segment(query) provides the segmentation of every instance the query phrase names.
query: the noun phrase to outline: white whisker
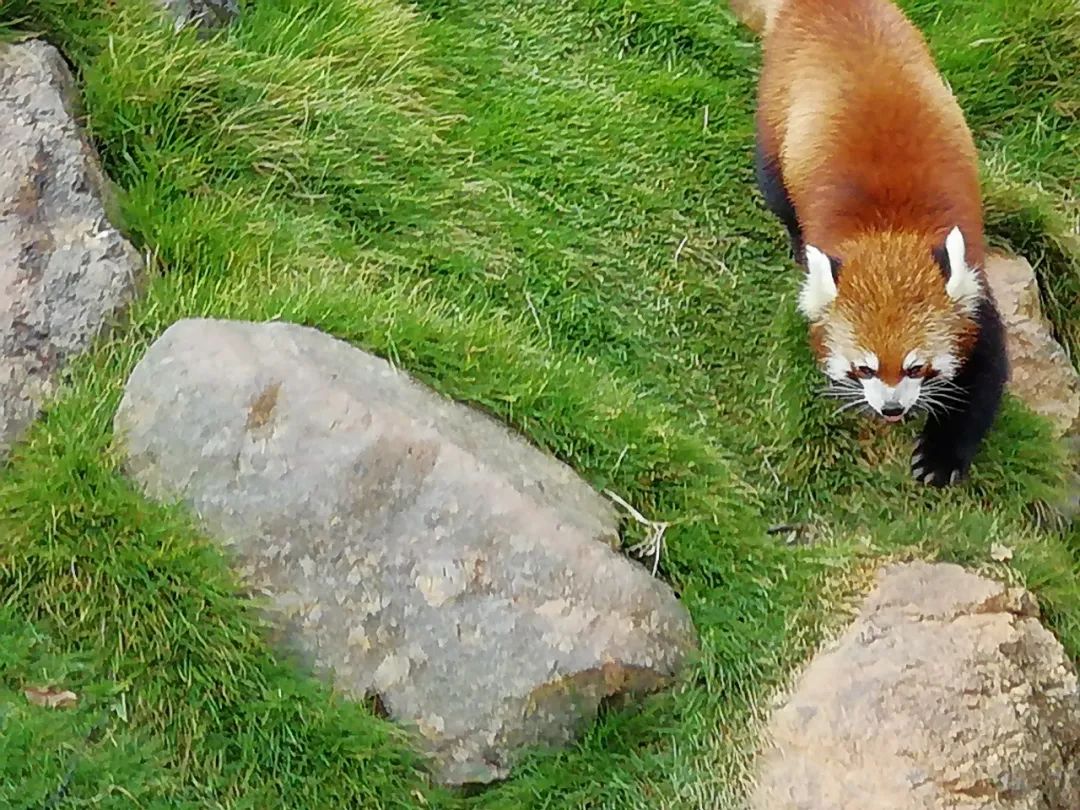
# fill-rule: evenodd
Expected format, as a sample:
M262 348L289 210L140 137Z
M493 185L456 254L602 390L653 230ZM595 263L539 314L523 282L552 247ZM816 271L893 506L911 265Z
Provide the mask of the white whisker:
M921 396L918 402L927 412L936 415L942 415L943 413L954 412L959 410L954 404L945 402L935 397L931 397Z
M841 395L855 393L861 393L863 389L861 385L845 385L838 384L825 387L819 390L819 393L829 396Z
M951 394L942 392L932 392L921 392L921 396L925 396L936 401L947 402L953 403L957 405L962 406L966 404L968 400L966 398Z
M940 409L933 403L920 400L913 406L918 408L928 415L931 416L938 416L940 413Z
M923 384L922 388L929 391L964 396L966 393L962 387L950 381L938 381L934 380Z
M923 383L922 388L926 390L938 391L940 390L947 391L951 393L963 393L965 389L952 381L934 379Z

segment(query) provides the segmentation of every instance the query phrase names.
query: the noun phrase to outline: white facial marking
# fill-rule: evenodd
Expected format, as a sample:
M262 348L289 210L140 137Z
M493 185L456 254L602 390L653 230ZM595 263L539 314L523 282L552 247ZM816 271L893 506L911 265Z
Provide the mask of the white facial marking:
M825 374L832 379L839 381L845 379L852 365L840 355L830 354L827 359L825 365Z
M862 381L864 396L868 404L876 411L881 414L886 406L900 406L905 413L912 407L919 398L921 387L921 380L913 378L905 377L895 386L889 386L876 377Z
M919 400L924 380L919 377L911 377L904 375L895 386L888 385L877 376L859 380L866 403L881 415L886 408L893 410L898 407L906 414ZM852 370L864 366L877 371L881 368L877 354L862 351L855 345L834 346L825 363L825 373L836 381L845 381ZM956 370L957 362L951 354L946 353L933 356L929 363L944 377L949 379ZM909 351L902 360L902 368L906 370L927 363L926 356L929 350L921 349Z
M954 376L958 368L958 361L951 353L933 356L931 363L934 369L945 378L950 379Z
M919 397L921 388L921 380L904 376L896 386L890 386L876 376L861 381L866 402L877 412L883 414L886 409L895 410L898 406L904 414L915 404ZM863 356L863 364L877 371L880 367L878 357L871 352ZM918 354L912 350L904 359L903 366L905 368L918 363Z
M821 251L811 245L807 245L805 251L807 271L799 297L799 310L809 319L813 321L818 320L836 297L837 290L829 257Z
M966 261L964 237L958 227L954 227L947 236L945 245L949 266L949 277L946 284L947 294L965 310L969 312L973 311L982 293L980 281L974 270L968 266Z
M872 408L880 414L887 400L888 388L877 378L870 378L862 381L864 396L867 402Z
M904 409L906 411L914 405L919 397L921 389L921 380L916 378L904 377L894 389L895 398Z

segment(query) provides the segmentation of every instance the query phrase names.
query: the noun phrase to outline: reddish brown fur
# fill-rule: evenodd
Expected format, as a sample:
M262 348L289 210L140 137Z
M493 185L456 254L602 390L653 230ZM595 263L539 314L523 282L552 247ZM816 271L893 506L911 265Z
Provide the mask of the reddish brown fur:
M765 155L778 157L784 184L800 220L804 241L842 260L836 307L847 311L855 331L878 351L885 381L896 380L903 349L928 329L950 331L957 349L969 349L975 324L954 309L945 292L943 273L931 254L955 225L963 231L968 265L982 267L985 248L975 145L960 108L940 77L922 34L887 0L779 0L769 18L759 90L759 136Z
M975 322L955 308L946 293L942 270L930 256L925 239L918 233L890 233L872 240L855 240L847 248L846 259L849 266L871 268L904 268L901 284L883 284L875 273L840 272L836 310L855 326L861 339L875 351L880 361L878 377L890 385L897 385L902 377L901 361L911 348L929 343L952 343L953 351L962 356L967 355L975 338ZM925 254L923 261L912 259ZM936 340L930 338L935 332L939 333Z
M799 214L807 241L828 252L837 252L844 241L866 230L912 230L926 235L928 243L939 244L952 226L958 225L967 236L969 261L981 265L983 256L981 207L975 147L959 106L939 76L922 34L887 0L788 0L781 6L765 40L765 55L759 89L762 132L768 152L780 155L785 184ZM805 137L788 140L788 129L802 130Z

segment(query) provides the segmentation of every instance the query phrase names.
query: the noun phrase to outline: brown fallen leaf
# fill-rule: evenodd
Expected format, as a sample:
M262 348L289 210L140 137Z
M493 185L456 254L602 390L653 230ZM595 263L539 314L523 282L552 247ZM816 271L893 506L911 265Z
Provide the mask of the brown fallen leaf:
M23 690L29 703L48 708L66 708L75 705L78 699L76 694L67 690L61 690L55 687L30 687Z

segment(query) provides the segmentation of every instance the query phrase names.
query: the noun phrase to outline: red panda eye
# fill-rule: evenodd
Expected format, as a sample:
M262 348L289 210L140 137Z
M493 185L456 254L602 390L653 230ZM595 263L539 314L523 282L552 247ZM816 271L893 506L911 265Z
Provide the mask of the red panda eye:
M909 377L915 377L919 376L923 373L925 366L922 364L915 364L905 369L905 374Z
M869 379L875 376L875 370L868 366L863 365L856 367L855 372L856 376L862 379Z

